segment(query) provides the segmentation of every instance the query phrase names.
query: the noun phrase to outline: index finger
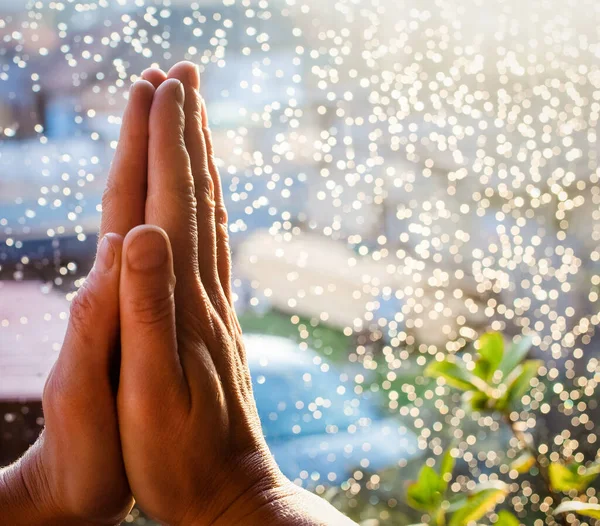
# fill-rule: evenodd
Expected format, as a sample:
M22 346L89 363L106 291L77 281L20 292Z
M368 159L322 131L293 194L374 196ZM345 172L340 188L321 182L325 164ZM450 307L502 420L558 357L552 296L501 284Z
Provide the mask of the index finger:
M149 115L155 89L151 83L145 80L138 80L131 86L129 100L125 110L117 149L110 170L105 191L102 198L102 218L100 232L100 240L108 231L124 236L134 227L144 223L144 216L147 182L147 168L149 125Z

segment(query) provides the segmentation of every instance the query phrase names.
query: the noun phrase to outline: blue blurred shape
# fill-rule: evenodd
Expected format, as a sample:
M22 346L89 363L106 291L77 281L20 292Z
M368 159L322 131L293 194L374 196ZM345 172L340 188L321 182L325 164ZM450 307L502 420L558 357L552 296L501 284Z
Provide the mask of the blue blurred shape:
M250 334L245 336L246 348L252 379L254 394L267 443L284 474L292 480L300 480L304 486L311 487L320 484L338 484L349 478L356 469L375 471L394 466L419 454L416 436L396 418L383 415L374 393L369 392L359 395L354 394L354 383L350 376L323 361L317 353L310 349L302 350L298 344L285 338L263 335Z

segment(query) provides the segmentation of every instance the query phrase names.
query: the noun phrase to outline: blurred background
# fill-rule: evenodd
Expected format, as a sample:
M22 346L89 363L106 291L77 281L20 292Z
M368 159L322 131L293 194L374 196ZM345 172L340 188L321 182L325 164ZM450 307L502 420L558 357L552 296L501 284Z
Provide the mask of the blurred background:
M46 376L58 354L68 318L69 303L93 263L106 174L116 146L128 89L143 69L155 65L165 69L183 59L199 64L230 220L237 311L245 331L257 403L269 445L286 474L366 524L407 524L421 519L405 503L406 484L426 460L458 437L456 492L502 471L511 434L463 413L460 398L446 386L422 375L426 364L450 354L471 357L472 342L487 330L501 331L507 342L527 334L533 343L530 355L543 361L542 380L526 408L535 419L534 434L547 451L568 451L595 460L596 383L599 378L600 192L597 138L600 114L600 3L589 0L92 0L0 0L0 465L10 462L35 440L44 422L39 401ZM509 503L525 524L544 524L532 477L511 487ZM137 524L153 524L135 509L126 521Z

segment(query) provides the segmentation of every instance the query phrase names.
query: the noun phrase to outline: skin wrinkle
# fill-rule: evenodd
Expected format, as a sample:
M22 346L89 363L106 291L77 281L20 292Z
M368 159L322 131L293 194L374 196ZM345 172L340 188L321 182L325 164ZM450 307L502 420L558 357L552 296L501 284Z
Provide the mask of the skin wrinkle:
M236 353L231 352L230 337L229 333L221 320L215 319L215 333L214 337L210 342L209 352L218 370L221 370L220 376L224 377L228 381L233 381L233 392L238 394L240 383L239 370L238 363L236 359ZM212 347L213 351L210 350Z
M40 468L39 464L40 460L36 456L36 461L33 462L33 476L26 477L22 470L15 470L17 475L21 480L21 484L27 493L27 500L36 510L38 514L43 513L44 507L40 506L40 502L37 496L41 494L51 495L53 493L49 489L50 487L48 479L46 475L46 470ZM54 502L52 502L49 506L60 510L60 505ZM31 485L34 483L38 486L37 490ZM43 436L40 436L40 441L44 440ZM48 489L40 489L40 486ZM31 468L31 463L29 463L29 467Z

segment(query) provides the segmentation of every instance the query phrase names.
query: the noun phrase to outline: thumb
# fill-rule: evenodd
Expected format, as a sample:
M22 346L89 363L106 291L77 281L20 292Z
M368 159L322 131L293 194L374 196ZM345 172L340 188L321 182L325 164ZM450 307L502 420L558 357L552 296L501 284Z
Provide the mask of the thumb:
M66 336L58 359L45 385L43 396L45 427L41 449L42 464L55 501L63 504L66 511L80 510L83 505L87 514L101 516L111 509L120 513L130 500L121 454L115 407L115 395L110 376L116 356L119 325L119 279L123 238L115 234L106 234L100 243L95 264L73 301ZM104 492L103 480L112 480L111 492ZM84 504L78 500L81 495L89 495L91 501ZM70 462L64 462L66 453ZM102 446L98 450L99 439Z
M58 361L65 372L71 379L80 377L83 382L90 380L90 376L108 379L119 328L119 303L118 296L123 238L116 234L106 234L100 242L94 267L73 300L71 305L69 322L66 335ZM74 377L69 373L76 373Z
M120 288L121 336L122 355L120 381L120 390L127 399L137 399L141 395L141 399L152 405L170 394L181 395L186 388L177 348L174 293L175 281L172 252L168 236L161 228L150 225L142 225L130 230L124 241L124 254Z

